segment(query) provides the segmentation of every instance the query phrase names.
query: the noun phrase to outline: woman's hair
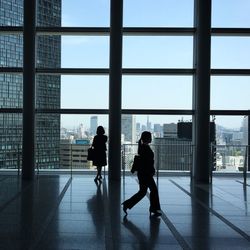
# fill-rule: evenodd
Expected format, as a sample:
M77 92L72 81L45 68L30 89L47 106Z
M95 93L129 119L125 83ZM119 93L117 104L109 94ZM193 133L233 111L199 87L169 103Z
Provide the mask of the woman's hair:
M147 131L143 131L145 132L142 132L141 137L142 138L140 138L143 142L148 141L151 139L151 132Z
M140 154L141 148L142 143L145 142L150 141L151 137L151 132L147 131L143 131L145 132L142 132L141 136L138 142L138 154Z
M104 130L103 126L98 126L96 132L97 135L101 135L105 134L105 130Z

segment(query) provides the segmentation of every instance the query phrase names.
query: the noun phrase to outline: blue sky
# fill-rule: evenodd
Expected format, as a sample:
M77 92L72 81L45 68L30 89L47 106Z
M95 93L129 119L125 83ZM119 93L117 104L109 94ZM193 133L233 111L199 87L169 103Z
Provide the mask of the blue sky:
M163 108L192 109L192 77L168 76L161 77L125 76L123 80L122 108ZM130 36L123 39L123 67L148 68L192 68L193 62L193 37L165 37L161 36L155 37L134 37ZM147 26L152 27L193 27L193 0L124 0L124 26L131 27ZM108 108L108 76L62 76L62 93L61 97L62 108ZM109 63L109 37L75 36L63 36L62 41L62 67L108 68ZM250 109L249 95L250 91L250 77L240 77L212 76L211 81L211 109ZM109 1L105 0L62 0L62 26L103 27L109 27ZM250 68L250 37L212 37L212 43L211 64L212 68ZM250 28L250 0L212 0L212 27L245 27ZM226 127L240 127L242 117L218 117L217 122ZM62 118L62 125L85 123L89 123L88 116L83 116L84 120L78 115L74 119ZM175 121L182 117L162 116L152 116L152 122L161 123ZM144 123L145 117L137 119Z

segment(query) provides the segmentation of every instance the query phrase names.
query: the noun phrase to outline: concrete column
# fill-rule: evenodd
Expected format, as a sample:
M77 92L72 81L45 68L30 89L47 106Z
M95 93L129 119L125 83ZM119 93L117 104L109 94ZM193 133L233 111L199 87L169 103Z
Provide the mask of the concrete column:
M122 78L122 31L123 9L123 0L111 0L111 6L110 37L110 62L109 85L109 180L120 180L121 174L121 100Z
M24 0L24 21L23 44L23 132L22 155L22 178L28 180L32 180L34 176L35 158L35 39L36 17L36 1Z
M194 78L193 95L193 107L194 111L193 120L193 135L194 153L192 177L194 181L205 183L210 183L210 143L209 139L210 103L210 64L211 42L211 0L195 0L194 23L196 30L194 38L194 67L196 71Z

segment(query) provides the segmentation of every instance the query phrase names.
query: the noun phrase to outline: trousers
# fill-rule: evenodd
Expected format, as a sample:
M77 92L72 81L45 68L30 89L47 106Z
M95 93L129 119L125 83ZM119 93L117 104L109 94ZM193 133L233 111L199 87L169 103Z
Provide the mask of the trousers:
M139 191L130 198L127 200L123 202L123 205L130 209L134 206L146 195L147 191L148 187L150 191L150 211L153 211L160 210L160 206L158 190L155 182L153 176L147 175L148 176L140 175L138 173L139 185Z

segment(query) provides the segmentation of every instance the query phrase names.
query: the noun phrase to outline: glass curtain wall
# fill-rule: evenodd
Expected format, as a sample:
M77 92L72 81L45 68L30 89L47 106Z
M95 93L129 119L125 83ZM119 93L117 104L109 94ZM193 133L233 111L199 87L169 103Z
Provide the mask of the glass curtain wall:
M110 1L96 0L91 1L71 0L37 0L36 76L36 160L38 168L58 169L62 168L89 169L93 168L86 160L86 145L91 144L97 125L103 125L108 134L109 92L109 49ZM155 152L158 157L157 165L160 170L173 170L190 171L190 158L185 158L192 149L190 131L192 126L193 78L195 71L193 64L194 50L194 0L182 0L178 1L166 0L144 1L123 0L122 103L122 153L123 168L130 169L130 155L136 152L136 143L141 132L148 129L153 133ZM210 107L211 122L215 123L215 138L214 143L216 148L214 170L240 171L247 147L249 134L248 121L250 105L248 95L250 88L250 69L249 60L250 52L249 37L250 33L249 0L212 0L211 85ZM0 168L12 168L17 169L20 165L22 133L22 84L23 36L22 32L23 20L23 0L0 0L0 62L1 66L0 79L0 135L1 139ZM223 162L229 161L242 162L238 167L230 167L222 162L223 149L218 148L230 144L233 148L235 144L242 146L230 151L235 158L224 158Z
M250 35L249 31L250 25L250 19L246 12L250 9L250 1L242 0L238 1L212 0L212 27L211 50L211 114L211 120L215 120L216 128L216 142L213 153L213 168L217 171L231 171L235 172L242 171L244 167L250 169L247 165L247 156L249 153L249 123L248 125L249 118L250 102L248 96L250 89L250 65L248 59L250 55Z
M0 66L2 70L0 74L0 131L0 169L17 169L20 165L22 138L22 115L16 111L21 109L23 100L22 91L22 75L17 72L14 74L9 73L7 69L10 68L21 68L23 62L22 54L23 56L23 37L22 33L2 32L0 34ZM0 0L0 26L9 29L21 27L23 24L23 6L22 1L16 1ZM6 72L3 70L6 69Z

